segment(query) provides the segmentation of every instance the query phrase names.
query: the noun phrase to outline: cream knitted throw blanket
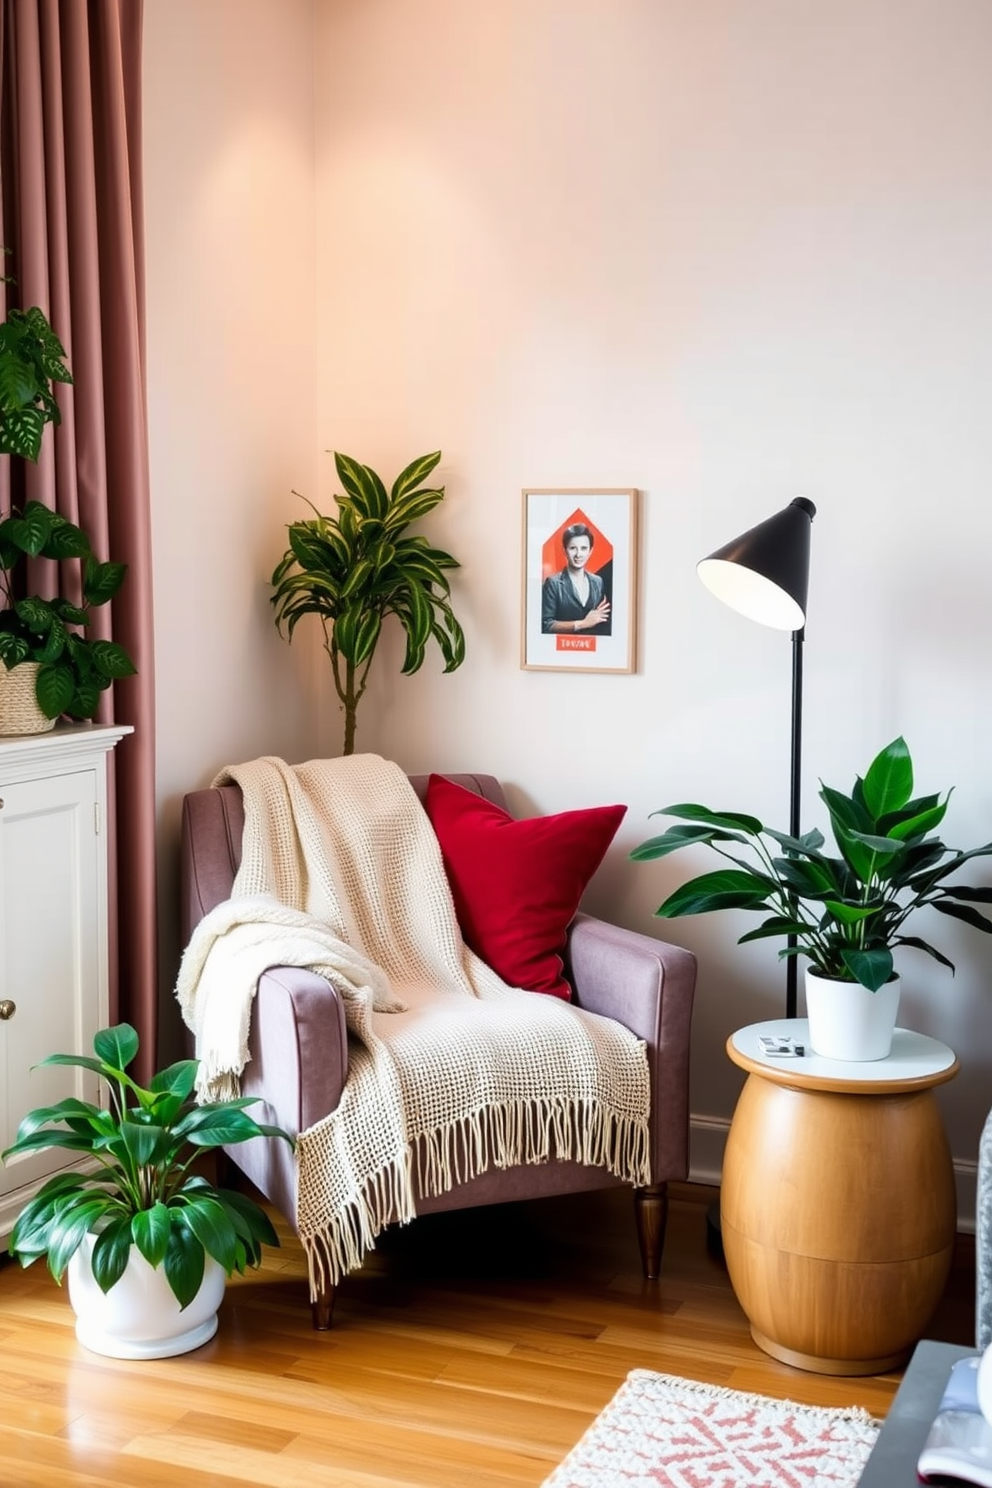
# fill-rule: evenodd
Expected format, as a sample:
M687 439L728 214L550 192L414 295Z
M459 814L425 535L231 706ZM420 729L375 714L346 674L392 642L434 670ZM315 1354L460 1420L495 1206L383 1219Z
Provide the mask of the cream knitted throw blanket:
M548 997L507 987L461 940L436 836L415 793L399 767L371 754L291 766L271 757L224 770L215 782L237 781L246 804L242 862L230 899L200 922L183 959L176 991L186 1022L195 1031L204 1084L200 1096L231 1094L246 1063L250 1008L259 975L274 964L306 965L329 978L342 995L350 1036L348 1078L337 1110L297 1137L298 1229L307 1254L313 1294L359 1264L387 1223L413 1219L415 1182L422 1193L439 1193L490 1168L570 1158L599 1166L633 1185L649 1183L649 1079L645 1045L620 1024Z

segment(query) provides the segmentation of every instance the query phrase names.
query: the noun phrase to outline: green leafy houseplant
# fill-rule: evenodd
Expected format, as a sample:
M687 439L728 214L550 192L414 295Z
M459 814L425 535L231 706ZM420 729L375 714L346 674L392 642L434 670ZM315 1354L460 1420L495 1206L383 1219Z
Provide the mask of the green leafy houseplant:
M119 590L126 574L126 564L98 561L83 530L38 501L28 501L22 510L13 509L0 520L0 659L9 670L26 661L39 663L35 695L46 717L92 718L98 706L100 694L116 679L135 673L134 664L121 644L103 639L88 640L82 632L93 608L109 602ZM25 586L20 572L29 557L80 562L82 601L78 605L65 598L47 599L21 593Z
M685 803L664 807L657 814L677 817L683 823L640 845L630 856L638 861L657 859L689 846L708 844L735 866L690 879L667 898L655 913L671 918L724 909L745 909L769 915L759 927L741 936L738 944L770 937L794 937L796 944L780 951L780 956L804 955L823 978L859 983L874 992L894 976L892 948L904 945L922 950L953 971L953 964L925 940L902 933L907 918L925 905L990 934L992 923L973 906L992 903L992 889L945 882L968 859L992 855L992 843L968 851L950 850L932 833L943 821L949 797L913 797L913 766L906 743L900 736L882 750L848 795L824 785L819 794L827 809L838 856L826 853L824 835L816 829L798 838L767 828L754 816ZM720 844L735 844L753 852L756 863L743 861Z
M270 1219L256 1203L237 1192L220 1188L189 1169L201 1152L265 1135L293 1140L279 1128L258 1123L246 1111L250 1098L197 1105L192 1097L198 1061L183 1059L156 1075L146 1090L126 1073L140 1046L135 1030L127 1023L99 1031L94 1038L95 1057L55 1054L41 1061L43 1065L72 1065L96 1072L109 1088L108 1109L72 1098L28 1113L3 1158L57 1147L92 1157L99 1166L93 1173L65 1172L51 1177L21 1211L10 1237L9 1252L26 1267L44 1255L57 1283L86 1235L93 1232L92 1274L106 1294L123 1274L133 1245L153 1267L161 1265L173 1293L183 1309L194 1299L203 1279L207 1253L230 1274L260 1264L262 1243L279 1245Z
M421 667L432 636L442 653L445 673L455 670L465 658L464 634L449 605L450 587L444 572L460 566L449 553L431 546L423 535L406 535L407 526L428 514L444 497L444 488L425 488L423 483L441 460L440 451L416 458L399 474L388 493L380 477L369 467L335 451L335 466L345 494L337 497L337 516L323 516L312 506L316 517L289 524L289 547L272 575L276 626L291 639L298 621L310 613L319 617L339 699L344 711L344 755L353 753L358 709L385 616L395 614L406 633L406 650L402 673L411 675Z
M0 327L0 454L13 454L37 462L45 425L50 422L59 424L61 417L52 389L53 382L73 383L62 344L39 307L11 309Z

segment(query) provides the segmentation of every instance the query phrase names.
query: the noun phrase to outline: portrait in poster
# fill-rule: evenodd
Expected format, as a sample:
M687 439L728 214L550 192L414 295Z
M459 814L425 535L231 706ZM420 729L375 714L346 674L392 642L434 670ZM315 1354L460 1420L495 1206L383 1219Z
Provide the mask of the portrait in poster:
M523 601L521 666L527 669L633 672L634 668L636 520L636 491L629 488L530 488L523 491Z

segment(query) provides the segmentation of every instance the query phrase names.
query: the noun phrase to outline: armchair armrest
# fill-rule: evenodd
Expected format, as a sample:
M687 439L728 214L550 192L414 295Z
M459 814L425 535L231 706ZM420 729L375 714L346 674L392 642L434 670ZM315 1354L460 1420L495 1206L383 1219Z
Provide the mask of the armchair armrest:
M617 1020L646 1042L651 1082L652 1181L657 1184L688 1176L689 1070L690 1027L696 974L696 958L691 952L641 933L615 926L580 913L569 931L567 968L574 988L577 1007Z
M271 1113L267 1118L295 1135L316 1123L338 1106L348 1067L347 1034L343 1003L336 989L316 973L297 968L277 967L266 971L259 980L252 1014L249 1047L251 1058L242 1075L242 1094L263 1099Z

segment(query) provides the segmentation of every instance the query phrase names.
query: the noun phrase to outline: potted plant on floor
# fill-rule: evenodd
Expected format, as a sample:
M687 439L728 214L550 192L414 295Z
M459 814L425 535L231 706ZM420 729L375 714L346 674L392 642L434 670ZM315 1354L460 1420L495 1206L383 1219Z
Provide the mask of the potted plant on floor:
M213 1337L227 1276L260 1263L263 1243L279 1245L269 1217L254 1201L232 1190L218 1187L191 1168L202 1153L263 1135L293 1141L282 1129L258 1122L246 1112L253 1100L242 1098L197 1105L193 1097L198 1061L183 1059L157 1074L145 1090L126 1071L138 1052L139 1037L129 1024L98 1031L94 1039L95 1056L54 1054L40 1064L77 1066L94 1072L106 1085L110 1102L103 1108L73 1097L26 1114L3 1160L54 1147L91 1159L95 1167L63 1172L51 1177L18 1215L8 1250L25 1267L44 1256L57 1283L68 1270L70 1300L77 1314L76 1336L92 1351L120 1358L161 1358L188 1351Z
M344 755L353 753L358 708L386 615L397 616L407 637L402 674L414 674L424 662L428 642L433 638L442 652L446 674L461 666L465 652L464 634L449 605L450 587L444 572L460 566L448 552L431 546L421 534L406 536L407 526L428 514L444 497L444 488L427 488L423 484L441 459L440 450L415 459L398 475L389 493L375 470L335 451L336 468L346 495L336 497L337 515L327 518L313 508L316 517L289 525L289 547L272 575L274 616L280 632L284 624L290 641L299 620L310 613L320 618L337 694L344 712Z
M901 945L922 950L953 971L953 964L929 943L903 931L909 917L926 905L986 933L992 932L992 922L974 906L992 903L992 888L946 882L966 860L992 855L992 842L965 852L948 848L932 833L944 819L949 796L913 797L913 766L906 743L900 736L879 753L863 778L857 777L849 795L825 785L818 794L826 806L838 856L825 852L825 836L816 829L798 838L766 827L755 817L681 802L656 813L680 818L681 823L635 848L630 857L642 861L658 859L686 847L705 843L730 861L734 867L698 876L677 888L655 912L662 917L676 917L732 908L767 914L759 927L740 936L739 944L765 938L794 937L795 943L778 954L808 957L806 988L811 1044L815 1052L846 1059L882 1058L889 1052L900 990L892 952ZM879 1020L881 1027L868 1044L853 1046L836 1024L838 1008L854 1001L858 1028ZM723 843L750 849L757 861L743 861Z

